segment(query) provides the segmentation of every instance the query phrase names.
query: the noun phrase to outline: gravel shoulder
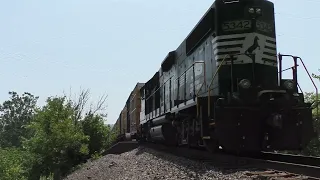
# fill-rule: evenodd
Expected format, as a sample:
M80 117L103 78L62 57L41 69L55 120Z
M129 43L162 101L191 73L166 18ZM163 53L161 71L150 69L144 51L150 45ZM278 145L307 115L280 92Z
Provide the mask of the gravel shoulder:
M139 180L176 179L228 179L253 179L245 175L246 171L232 172L233 171L226 172L222 172L207 164L186 159L150 149L142 147L138 148L133 150L119 155L115 155L109 154L97 160L84 164L81 168L64 179L67 180Z

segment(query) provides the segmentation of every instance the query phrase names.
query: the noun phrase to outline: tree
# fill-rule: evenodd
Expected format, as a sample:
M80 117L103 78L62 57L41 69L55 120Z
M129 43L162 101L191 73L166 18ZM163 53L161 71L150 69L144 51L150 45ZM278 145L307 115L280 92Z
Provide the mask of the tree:
M310 103L314 103L312 104L313 112L312 110L314 121L314 128L319 134L320 126L320 119L318 119L316 110L317 106L320 110L320 105L319 101L320 97L319 95L318 98L314 92L307 92L309 93L305 93L305 101ZM320 156L320 137L318 133L318 137L314 138L309 144L306 149L304 149L302 153L306 155ZM320 81L320 76L318 75L313 74L313 77L318 80Z
M111 128L108 126L104 124L104 122L103 118L99 115L95 115L90 113L91 114L86 115L86 116L82 122L82 125L84 134L89 136L90 137L89 144L89 154L91 155L95 153L101 153L109 144L109 138L111 135Z
M89 89L85 90L80 89L80 92L79 97L71 98L71 92L69 96L68 101L72 106L74 110L74 122L77 123L82 120L83 116L89 115L92 114L97 114L97 113L102 111L102 112L106 110L107 104L106 106L107 95L102 95L94 108L92 102L88 108L88 104L90 97L90 93ZM107 117L107 113L99 113L100 116L105 118ZM66 93L65 96L66 97L67 97Z
M45 177L53 173L54 179L58 179L72 171L75 166L84 162L93 155L96 157L100 156L102 151L110 144L110 137L113 137L110 126L104 125L106 114L100 112L105 110L105 104L107 96L102 96L98 101L96 106L87 107L89 99L89 90L81 91L79 98L75 100L69 99L65 96L61 97L51 97L47 99L46 105L37 109L36 104L38 97L35 97L29 93L25 93L21 96L14 92L10 92L11 98L0 106L0 160L0 177L7 179L39 179L40 175Z
M9 147L13 146L20 147L21 145L21 138L27 136L27 132L25 126L30 123L35 111L36 105L38 98L31 94L26 92L20 96L15 92L8 92L11 96L10 100L5 101L0 107L0 147Z
M315 113L317 113L316 110L317 106L319 110L320 108L320 96L316 97L316 94L314 93L306 93L306 100L308 100L308 101L313 103L313 107L314 109L313 114L317 121L319 121L320 120L319 117L315 117L318 116L320 115ZM313 78L317 79L320 83L320 75L312 74ZM319 70L320 72L320 69ZM319 127L318 128L319 130Z
M60 175L64 175L74 166L80 163L83 157L88 154L88 144L89 137L84 134L80 126L74 123L74 116L75 112L71 103L67 101L65 97L57 97L53 98L48 98L47 103L44 107L38 110L33 120L28 127L33 133L33 136L29 139L24 141L24 147L29 151L40 156L41 158L40 163L36 165L35 174L49 175L52 171L57 179Z
M16 179L23 180L27 180L30 175L30 171L32 167L31 164L33 164L36 159L34 155L26 151L21 150L21 148L3 148L5 149L0 149L0 174L1 180L12 180Z
M89 144L89 154L92 155L96 153L100 154L110 143L109 141L112 137L111 132L111 128L104 124L105 119L103 119L107 117L107 114L102 112L106 109L106 102L107 96L105 95L101 96L95 106L91 103L88 107L89 98L90 99L89 95L90 93L88 89L86 90L80 90L79 97L73 100L69 97L69 101L73 108L75 113L74 116L74 122L77 124L81 124L84 134L90 137Z
M320 81L320 75L312 74L312 76ZM320 73L320 68L319 71Z

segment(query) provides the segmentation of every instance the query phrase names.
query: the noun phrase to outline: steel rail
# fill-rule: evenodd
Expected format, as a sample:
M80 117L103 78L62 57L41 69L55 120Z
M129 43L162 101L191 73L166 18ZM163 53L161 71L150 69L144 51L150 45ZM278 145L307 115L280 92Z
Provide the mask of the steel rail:
M261 155L262 158L266 160L273 160L278 161L291 163L305 165L315 166L319 166L320 168L320 157L306 156L289 154L277 153L266 152L262 152ZM319 173L320 175L320 170Z
M268 170L272 170L274 174L270 174L275 177L278 170L285 175L278 175L283 179L287 179L285 177L296 178L300 175L309 177L306 179L320 180L320 164L317 164L319 158L313 157L307 157L299 156L284 154L263 153L264 156L256 157L246 157L231 155L223 153L218 153L212 154L204 150L194 149L179 147L170 147L159 144L149 143L144 143L140 145L150 148L161 151L178 156L202 162L211 164L219 168L234 169L246 169L250 171L257 168L265 170L265 172ZM264 172L260 174L267 176ZM252 175L254 174L248 173Z

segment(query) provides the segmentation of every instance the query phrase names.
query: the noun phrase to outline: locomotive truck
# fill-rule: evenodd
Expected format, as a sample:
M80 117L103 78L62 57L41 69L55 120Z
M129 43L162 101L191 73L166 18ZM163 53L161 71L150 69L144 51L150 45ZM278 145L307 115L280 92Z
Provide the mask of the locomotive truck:
M277 53L274 8L274 4L267 0L216 0L176 50L169 52L162 62L159 70L145 83L138 87L140 99L139 107L140 113L139 123L135 123L134 130L139 140L146 141L160 142L171 145L203 146L213 153L220 147L226 151L240 153L276 150L302 150L315 135L313 124L311 104L305 102L303 92L299 88L297 72L298 61L304 62L297 56L285 55ZM282 73L284 69L282 61L292 59L292 79L284 79ZM129 126L126 133L130 133Z

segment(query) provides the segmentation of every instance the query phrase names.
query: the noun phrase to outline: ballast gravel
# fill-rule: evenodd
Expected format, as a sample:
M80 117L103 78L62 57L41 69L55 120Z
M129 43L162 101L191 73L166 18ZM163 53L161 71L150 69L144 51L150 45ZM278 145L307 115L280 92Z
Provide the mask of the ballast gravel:
M82 168L72 173L72 174L65 178L65 180L157 180L164 179L168 180L179 179L201 179L205 180L216 179L228 179L232 180L237 179L258 179L256 178L246 176L246 171L235 171L223 172L216 169L212 166L205 163L198 162L175 156L143 147L138 148L133 150L119 155L115 155L109 154L97 160L89 162L83 165Z

